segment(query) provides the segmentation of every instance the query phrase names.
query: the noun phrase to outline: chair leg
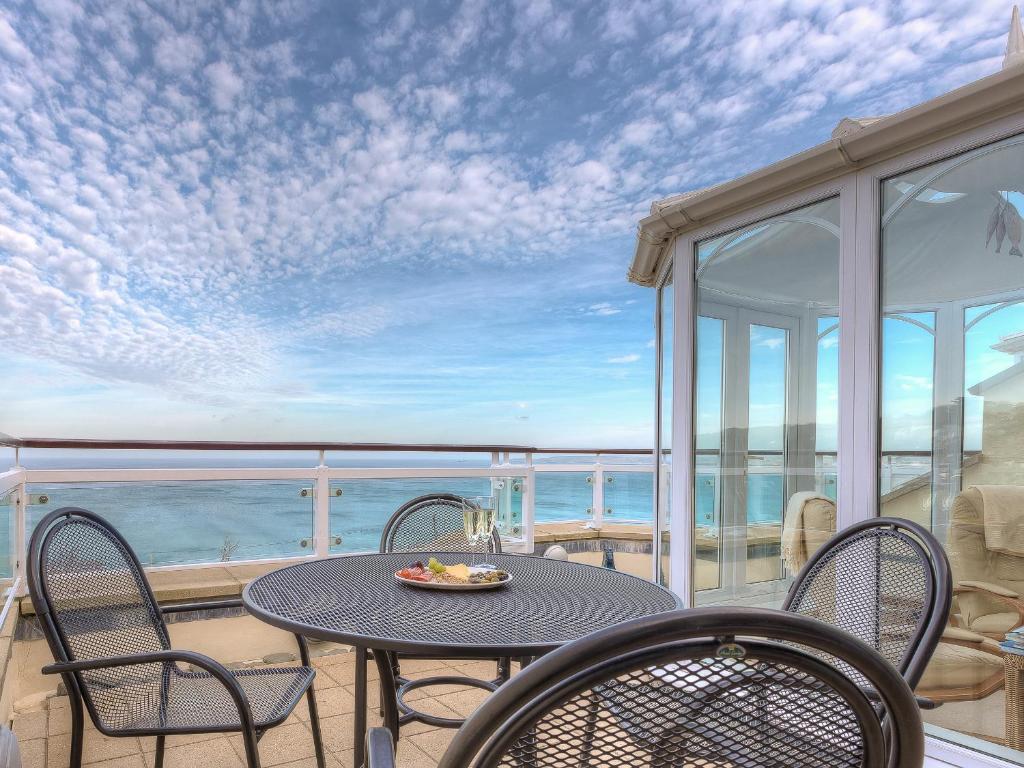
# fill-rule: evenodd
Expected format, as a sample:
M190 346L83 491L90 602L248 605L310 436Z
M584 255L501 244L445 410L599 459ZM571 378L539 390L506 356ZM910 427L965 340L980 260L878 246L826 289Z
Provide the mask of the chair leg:
M68 693L71 707L72 725L72 732L70 754L70 768L81 768L83 748L84 726L83 706L80 698L75 693L75 689L68 687Z
M311 684L306 693L310 719L310 725L313 737L316 759L318 768L325 768L325 758L320 724L313 686Z
M310 725L313 737L316 759L318 768L325 768L325 759L318 711L313 684L311 683L306 692L307 703L310 717ZM311 663L305 638L300 635L295 635L299 647L302 666L310 667Z
M246 756L246 760L247 768L260 768L260 762L258 748L258 737L254 730L247 728L243 728L242 735Z
M156 737L155 758L154 768L163 768L164 755L165 739L165 735L159 735Z

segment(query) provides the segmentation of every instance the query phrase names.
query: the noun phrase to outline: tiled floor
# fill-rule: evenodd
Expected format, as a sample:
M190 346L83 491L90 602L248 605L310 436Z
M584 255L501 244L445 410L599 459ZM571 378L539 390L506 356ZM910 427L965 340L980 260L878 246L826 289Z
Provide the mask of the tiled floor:
M354 653L343 653L314 659L318 671L315 686L329 768L352 768ZM70 742L70 715L68 697L49 698L46 708L15 715L13 727L19 741L24 768L64 768L68 765ZM166 768L244 768L244 746L239 736L206 735L168 737L164 764ZM267 732L259 744L261 763L267 768L314 768L315 758L307 708L304 699L284 724ZM154 761L155 738L107 738L96 732L87 715L83 765L101 768L152 768ZM413 723L403 727L397 755L398 768L433 768L442 754L455 731ZM465 687L439 686L412 691L408 699L425 712L450 717L467 716L488 695L482 690ZM442 674L492 678L496 672L494 662L447 663L442 661L403 660L403 674L411 678ZM375 670L371 662L369 691L371 707L368 717L369 724L380 724L375 708L378 698Z

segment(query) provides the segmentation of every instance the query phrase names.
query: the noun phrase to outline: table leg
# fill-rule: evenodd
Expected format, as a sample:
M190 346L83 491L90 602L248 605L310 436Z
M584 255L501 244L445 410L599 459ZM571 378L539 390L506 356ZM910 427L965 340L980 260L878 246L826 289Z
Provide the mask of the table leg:
M355 671L355 709L353 717L354 740L353 749L353 767L360 768L365 764L365 749L367 710L367 648L357 645L356 650Z
M399 738L399 711L397 701L397 689L395 677L396 661L393 653L375 649L373 654L376 661L380 679L381 697L381 707L384 724L392 733L396 746Z

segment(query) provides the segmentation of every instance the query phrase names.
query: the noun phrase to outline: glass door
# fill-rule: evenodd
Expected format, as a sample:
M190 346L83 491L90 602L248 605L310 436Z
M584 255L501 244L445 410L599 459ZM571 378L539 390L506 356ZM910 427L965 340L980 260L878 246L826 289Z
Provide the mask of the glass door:
M784 575L780 556L782 523L791 472L789 415L795 407L794 355L798 345L798 324L794 318L720 305L704 304L698 323L697 403L698 407L696 581L700 602L716 602L757 597L779 591L777 583Z
M729 603L777 607L782 602L791 577L836 528L835 477L837 461L839 206L835 198L696 244L696 335L694 353L694 483L693 578L696 604Z

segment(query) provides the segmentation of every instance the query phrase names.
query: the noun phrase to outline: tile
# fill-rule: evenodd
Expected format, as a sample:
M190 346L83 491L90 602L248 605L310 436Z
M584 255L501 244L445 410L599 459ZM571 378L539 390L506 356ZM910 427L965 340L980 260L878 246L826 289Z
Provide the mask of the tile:
M297 723L293 725L284 725L268 730L258 744L261 765L267 767L274 766L293 761L299 758L313 757L315 753L312 734L305 724ZM232 745L241 760L245 760L244 744L240 735L233 735L230 739Z
M23 740L19 735L18 744L21 755L21 764L22 768L46 768L46 752L47 744L45 738L39 738L28 740Z
M50 737L62 734L69 734L71 731L71 716L69 706L56 709L50 708L48 719L47 734Z
M354 742L353 723L351 715L346 714L321 718L321 728L323 741L326 749L332 753L351 750Z
M496 679L498 671L496 662L492 661L461 661L459 662L453 662L449 665L455 670L457 674L482 680L489 681Z
M226 737L224 733L206 733L204 734L179 734L167 736L165 740L165 750L174 747L187 745ZM155 751L156 737L141 737L140 741L143 752L151 752Z
M311 756L302 759L281 764L279 768L318 768L315 756ZM342 764L335 756L328 754L325 757L326 768L341 768Z
M43 710L28 712L14 715L13 730L19 742L28 741L36 739L44 739L47 734L48 711Z
M409 736L408 740L424 753L435 760L440 760L455 734L455 730L451 729L435 729L435 730L419 734Z
M318 671L318 675L327 675L339 685L353 685L355 681L355 654L340 654L333 657L324 657L324 659L342 659L331 663L325 663L320 659L314 660L314 666ZM369 660L367 667L367 681L377 681L379 676L375 660Z
M338 686L323 690L314 689L320 718L330 717L341 714L347 714L355 711L355 699L353 694L348 688ZM294 710L294 714L297 719L304 722L309 722L309 711L307 702L304 697ZM372 694L372 688L368 688L368 693Z
M146 764L145 759L142 754L135 754L123 757L91 764L86 764L84 768L146 768Z
M412 743L404 740L400 741L396 751L396 768L434 768L438 761L425 753Z
M83 763L85 764L118 758L141 752L138 737L125 737L117 738L105 736L95 731L86 730L83 747ZM48 739L47 760L48 766L63 768L68 765L70 754L70 734L61 734Z
M239 757L228 738L221 736L215 739L165 749L164 768L195 768L200 765L204 768L243 768L244 762ZM146 752L145 759L147 768L154 766L154 752Z
M462 717L467 717L485 701L490 694L486 691L479 689L469 688L465 688L460 691L453 693L447 694L437 697L437 701L459 713Z
M414 673L433 670L446 670L448 667L448 662L444 660L405 658L400 658L399 663L404 676L411 677L410 673ZM444 675L444 672L439 673Z

